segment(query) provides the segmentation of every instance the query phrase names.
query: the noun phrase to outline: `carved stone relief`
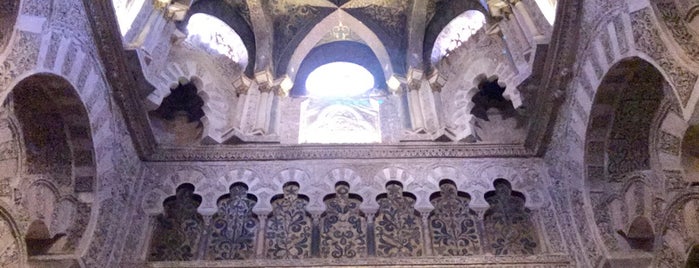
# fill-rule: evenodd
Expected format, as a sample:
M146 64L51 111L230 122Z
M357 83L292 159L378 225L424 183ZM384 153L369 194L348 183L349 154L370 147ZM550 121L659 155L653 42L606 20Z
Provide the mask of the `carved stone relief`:
M537 253L539 249L538 238L536 231L530 216L530 211L524 207L524 199L521 193L512 190L510 183L502 178L494 182L495 191L486 193L486 199L491 207L484 213L484 229L489 241L488 250L497 255L513 255L522 254L529 255Z
M380 206L375 219L376 255L380 257L400 257L421 256L423 253L421 241L422 233L421 220L418 213L414 208L415 200L414 196L408 193L404 193L402 184L392 181L386 185L386 193L378 196L377 201Z
M693 88L697 80L697 74L681 66L671 59L666 47L660 37L659 29L654 23L652 17L650 8L647 8L634 12L630 15L634 39L639 50L647 54L657 61L661 68L664 69L674 86L682 106L686 106L689 100Z
M308 197L298 194L299 188L298 183L292 182L285 184L283 188L284 194L276 197L276 201L273 201L273 209L272 213L267 220L266 233L266 253L267 257L275 259L297 259L310 257L311 249L311 237L312 221L305 209L308 202Z
M197 259L199 252L199 245L202 240L202 236L204 229L204 221L201 215L197 213L197 208L201 202L201 197L194 194L194 187L191 185L183 185L178 187L176 195L167 199L163 204L165 210L163 214L158 216L151 244L149 259L154 261L171 260L187 261Z
M224 196L218 205L219 209L217 213L213 215L211 226L212 230L209 236L207 254L207 259L214 260L248 259L255 255L255 236L259 223L252 211L257 199L252 195L247 193L247 185L240 183L231 185L229 196Z
M472 255L480 253L481 247L481 242L477 216L475 212L469 208L468 204L470 200L470 196L465 193L457 191L456 186L452 181L442 182L440 187L441 191L434 194L434 198L431 201L435 208L429 217L430 229L432 237L432 249L435 255L454 256L459 256Z
M367 252L367 240L366 242L367 231L366 218L359 209L361 202L361 198L357 195L349 193L349 186L345 183L339 182L335 188L335 194L328 196L329 197L325 202L327 210L321 217L321 228L320 249L321 257L328 258L361 258L366 256Z

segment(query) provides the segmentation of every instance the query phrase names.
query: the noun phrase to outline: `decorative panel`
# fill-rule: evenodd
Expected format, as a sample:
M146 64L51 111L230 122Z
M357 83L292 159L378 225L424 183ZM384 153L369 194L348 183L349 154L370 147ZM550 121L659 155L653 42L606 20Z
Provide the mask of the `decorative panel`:
M311 218L305 209L308 202L307 197L298 195L299 185L295 183L286 183L283 188L283 195L276 196L272 204L273 208L273 212L267 221L266 232L266 253L267 257L277 259L293 259L306 258L310 257L311 247L311 237L312 223Z
M432 248L435 255L452 256L460 256L478 254L481 246L480 237L477 224L479 220L475 212L469 208L470 196L462 192L457 192L456 186L452 183L445 183L439 187L442 188L431 201L435 208L429 218L429 225L432 238Z
M204 222L202 216L197 212L197 208L201 202L201 197L194 194L194 187L189 187L187 186L180 186L177 190L176 195L165 200L164 204L164 214L158 216L155 230L152 239L149 259L155 261L184 261L195 260L198 256L198 251L204 229Z
M484 219L484 230L489 242L488 249L495 255L531 255L536 253L538 249L538 241L534 226L530 218L530 211L524 207L525 200L523 195L518 192L512 191L511 185L507 180L501 179L497 179L494 184L495 190L486 193L485 198L491 207L485 212Z
M341 183L336 186L336 193L330 196L325 202L327 209L323 215L321 221L321 228L320 247L321 257L328 258L346 258L365 257L367 252L367 244L366 240L367 232L366 220L359 209L361 202L359 196L349 193L349 186Z
M380 257L397 257L420 256L423 254L422 249L421 220L417 212L414 208L415 198L410 194L403 192L403 187L400 183L394 182L390 182L386 187L387 192L378 196L378 202L380 207L375 220L376 255Z
M248 259L255 255L255 236L258 225L258 222L252 211L257 199L252 195L247 193L247 186L241 183L231 186L230 192L223 200L219 202L219 208L217 213L213 215L211 226L212 229L209 237L207 253L207 259L215 260Z

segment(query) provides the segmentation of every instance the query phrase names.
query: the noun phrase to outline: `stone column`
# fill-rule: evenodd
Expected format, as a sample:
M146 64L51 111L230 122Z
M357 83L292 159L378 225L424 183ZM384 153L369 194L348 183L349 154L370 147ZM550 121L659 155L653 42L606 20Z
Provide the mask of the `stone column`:
M320 223L320 219L321 213L313 213L312 216L312 223L311 246L311 257L317 258L320 257L320 232L321 228Z
M374 223L375 213L373 212L371 213L364 213L366 214L367 224L367 256L376 256L375 249L375 240Z
M432 249L431 232L429 226L429 219L430 211L421 211L420 213L422 221L423 237L423 248L424 256L432 256L433 254Z
M265 255L266 233L266 220L268 216L268 213L261 213L259 214L258 215L259 223L259 227L257 231L256 240L256 253L257 259L264 259L266 254Z

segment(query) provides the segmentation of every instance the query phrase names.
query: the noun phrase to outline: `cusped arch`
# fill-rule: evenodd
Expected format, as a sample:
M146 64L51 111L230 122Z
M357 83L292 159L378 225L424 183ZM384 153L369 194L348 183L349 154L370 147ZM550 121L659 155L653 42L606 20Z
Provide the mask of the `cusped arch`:
M345 26L358 36L365 45L369 47L380 63L383 73L385 81L393 74L394 67L391 61L388 51L383 43L374 32L363 23L345 11L339 9L326 17L312 29L309 32L301 42L294 48L293 53L286 58L282 58L277 68L277 72L285 72L295 81L302 63L314 47L316 47L326 34L331 33L335 27L341 24Z
M308 203L306 207L307 211L318 214L325 210L325 206L322 199L327 192L324 192L321 187L320 187L313 182L308 172L300 169L292 168L286 168L288 169L281 170L272 180L274 184L276 194L283 192L283 188L285 184L294 182L299 185L298 193L309 197ZM271 210L271 203L273 196L263 196L260 193L260 205L258 206L260 209L269 207Z
M202 109L205 115L200 118L202 125L202 132L199 138L204 142L211 143L216 143L221 141L222 134L220 129L226 121L229 104L224 101L227 97L225 92L219 87L220 83L216 78L208 74L212 73L202 63L195 61L191 62L169 62L161 75L161 81L156 85L156 89L147 97L149 109L153 110L157 108L162 104L164 99L170 95L173 89L180 85L191 83L197 88L197 94L203 102Z
M207 188L207 178L213 177L202 169L187 167L185 168L179 168L173 173L167 173L167 176L160 179L163 182L156 188L147 193L143 199L141 206L146 213L150 215L155 215L164 213L164 209L162 205L168 197L175 195L178 188L185 184L189 184L193 186L195 190L194 194L202 196L213 196L213 192L208 194L201 189ZM215 213L216 205L214 196L213 201L208 199L201 200L208 203L200 205L198 209L202 209L204 210L199 212L207 213L213 210Z

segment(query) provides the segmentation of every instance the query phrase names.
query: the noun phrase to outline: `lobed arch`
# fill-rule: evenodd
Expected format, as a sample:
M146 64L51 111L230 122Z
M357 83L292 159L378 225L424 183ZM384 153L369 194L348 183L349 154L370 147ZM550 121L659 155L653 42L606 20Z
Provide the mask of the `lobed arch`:
M377 34L360 21L345 11L339 9L327 16L311 29L305 37L294 49L290 56L282 56L277 67L277 72L285 72L294 81L298 83L299 70L303 62L323 38L326 34L331 33L334 27L338 26L340 22L347 27L360 38L362 43L369 47L380 64L383 74L384 80L388 80L394 72L394 67L387 49Z
M202 99L203 103L201 108L205 115L199 120L202 124L202 133L198 138L203 142L217 143L221 141L221 126L226 124L227 117L226 113L230 110L231 105L226 103L229 98L230 93L225 91L220 87L221 83L203 63L198 61L192 61L184 62L174 61L169 63L160 75L160 82L155 86L156 90L151 93L147 98L147 104L150 111L154 110L160 106L165 98L171 94L171 90L175 88L180 84L192 83L197 89L197 95Z
M182 21L177 23L177 26L180 31L187 33L186 27L192 15L201 13L212 16L222 21L230 27L242 40L247 50L248 58L248 63L245 67L244 72L247 76L252 77L254 73L256 58L256 49L255 36L247 14L247 6L246 1L207 0L197 1L189 8L186 16ZM237 4L230 3L235 1Z

